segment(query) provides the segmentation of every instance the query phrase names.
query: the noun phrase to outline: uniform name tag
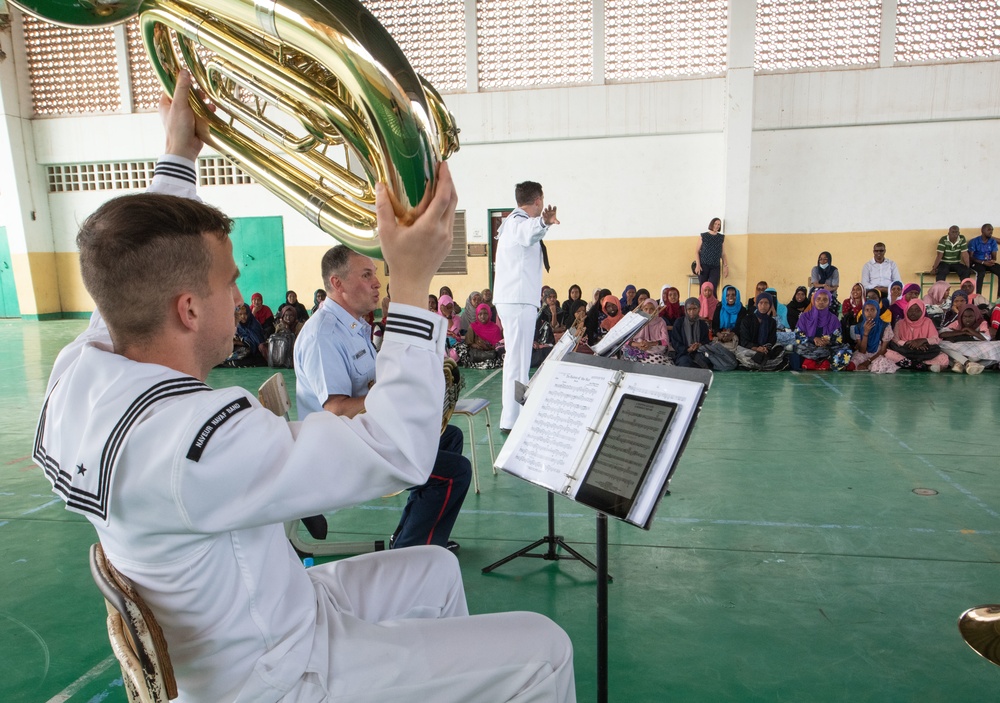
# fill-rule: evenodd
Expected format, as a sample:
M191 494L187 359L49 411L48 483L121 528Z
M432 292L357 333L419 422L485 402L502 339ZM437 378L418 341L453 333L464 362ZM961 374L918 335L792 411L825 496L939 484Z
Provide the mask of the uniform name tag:
M354 359L356 360L360 358L366 354L366 350L363 349L359 351L354 355Z
M186 458L198 463L209 440L219 427L239 412L250 408L251 404L247 397L243 397L224 407L204 425L189 448Z

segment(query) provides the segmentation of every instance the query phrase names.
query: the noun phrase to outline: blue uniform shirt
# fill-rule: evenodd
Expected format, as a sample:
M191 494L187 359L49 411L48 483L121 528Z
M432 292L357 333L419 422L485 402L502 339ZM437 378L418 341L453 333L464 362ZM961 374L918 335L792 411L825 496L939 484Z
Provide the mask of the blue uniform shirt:
M294 366L296 374L296 402L299 421L309 414L321 411L328 397L335 394L356 397L366 396L375 376L375 349L371 342L371 327L365 321L356 319L337 303L328 297L303 327L295 343L294 352Z

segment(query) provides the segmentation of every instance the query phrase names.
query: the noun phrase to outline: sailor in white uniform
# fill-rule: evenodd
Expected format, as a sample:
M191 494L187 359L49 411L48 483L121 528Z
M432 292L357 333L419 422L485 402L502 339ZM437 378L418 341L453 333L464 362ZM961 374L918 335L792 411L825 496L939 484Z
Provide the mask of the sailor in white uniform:
M68 507L90 519L112 564L134 582L164 630L182 701L574 701L572 646L562 629L533 612L469 616L456 558L435 546L369 554L305 570L284 536L283 521L352 505L426 481L437 447L442 390L443 320L422 308L431 278L451 246L451 224L457 200L448 169L441 166L435 197L412 226L397 225L384 189L378 188L379 233L393 276L392 312L410 318L407 327L389 322L377 364L379 382L367 396L365 414L349 419L317 412L300 423L288 423L269 412L242 388L212 390L204 382L209 370L228 355L234 331L233 307L241 301L226 216L198 201L161 194L185 189L201 146L187 100L190 78L182 73L175 102L165 111L170 158L159 165L151 193L110 200L85 222L78 237L83 278L107 325L98 319L57 359L39 422L33 456Z

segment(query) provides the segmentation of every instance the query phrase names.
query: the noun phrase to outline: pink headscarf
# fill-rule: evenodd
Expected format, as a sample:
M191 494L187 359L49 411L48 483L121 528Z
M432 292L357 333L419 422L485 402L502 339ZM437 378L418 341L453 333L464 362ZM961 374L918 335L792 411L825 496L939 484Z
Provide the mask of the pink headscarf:
M944 302L950 289L950 284L946 281L936 281L929 289L927 294L923 296L923 301L928 305L932 305L941 306Z
M973 287L973 291L968 294L968 304L973 305L977 305L988 304L988 301L980 294L976 292L976 286L977 282L975 278L969 277L961 281L960 287L967 283L971 283Z
M470 327L476 335L495 347L503 338L502 328L497 323L489 321L489 315L491 311L489 304L481 303L476 309L475 321L471 323ZM479 323L479 313L484 310L488 313L486 323Z
M461 329L459 316L453 314L450 307L454 299L446 294L439 297L438 312L444 317L449 320L448 330L449 334L459 334ZM445 314L444 309L451 313L450 319L449 315Z
M711 320L718 305L719 301L717 297L707 298L705 295L706 291L710 291L714 293L714 286L710 281L706 281L700 288L701 294L699 297L700 305L700 309L699 316L704 319Z
M939 342L938 333L934 325L925 315L926 307L921 299L917 298L908 302L903 299L903 317L897 322L893 331L895 340L899 343L903 343L917 339L927 339L928 343L935 344ZM917 321L911 321L907 314L910 307L915 305L919 307L921 314Z

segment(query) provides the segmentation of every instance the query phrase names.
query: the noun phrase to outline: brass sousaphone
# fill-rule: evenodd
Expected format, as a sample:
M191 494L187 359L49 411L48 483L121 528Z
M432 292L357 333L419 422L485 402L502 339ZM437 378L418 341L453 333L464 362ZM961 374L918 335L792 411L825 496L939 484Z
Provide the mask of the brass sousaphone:
M145 48L166 93L173 95L177 74L185 66L217 109L213 112L192 94L193 109L209 123L208 143L322 230L362 254L381 258L374 208L374 184L382 180L403 207L414 208L433 185L437 164L459 148L455 123L437 91L415 72L391 36L358 0L11 0L12 4L41 19L69 27L93 27L123 22L138 14Z

